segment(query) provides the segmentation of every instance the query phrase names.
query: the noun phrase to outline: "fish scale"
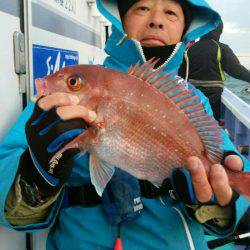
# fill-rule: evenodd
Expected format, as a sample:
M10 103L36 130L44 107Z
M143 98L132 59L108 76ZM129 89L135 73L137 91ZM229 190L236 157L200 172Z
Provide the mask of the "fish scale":
M90 148L90 152L94 154L113 165L120 163L119 167L125 169L138 178L148 179L159 186L165 178L169 176L176 163L180 166L184 164L180 157L183 150L183 142L180 135L182 131L177 131L177 134L172 136L178 137L179 144L176 139L168 140L163 137L159 131L163 130L159 123L159 111L151 111L142 107L137 108L128 103L124 105L124 109L117 109L121 104L114 103L113 106L111 101L108 108L103 107L104 110L108 110L106 119L111 121L116 119L111 119L114 117L120 117L119 122L115 124L110 124L110 128L106 128L104 135L100 137L101 142L98 146L98 150L93 151ZM144 111L141 117L150 116L146 119L151 122L145 125L137 116ZM107 152L111 148L116 148L115 155L111 157L113 162L107 158L111 155ZM120 129L115 132L113 131L112 127ZM171 135L164 129L164 133ZM167 169L165 166L172 166ZM118 133L121 136L117 137ZM131 161L133 164L129 164ZM146 172L145 169L149 169Z
M129 69L127 74L115 70L93 65L85 65L69 66L46 78L36 80L38 95L44 95L56 92L64 92L76 95L80 100L80 104L96 112L97 117L83 133L67 144L53 156L52 161L67 150L73 148L79 148L84 154L87 150L90 154L89 168L91 181L96 189L97 193L101 196L107 184L112 177L116 167L124 170L138 178L148 180L157 186L161 185L162 181L171 174L173 169L185 166L187 159L191 156L199 156L208 174L212 164L220 163L223 158L224 152L221 147L223 143L221 134L222 130L211 116L207 115L198 95L194 91L187 89L187 83L179 78L172 78L171 74L163 75L163 69L153 70L157 61L149 60L141 66L137 64ZM250 199L250 174L232 171L225 168L232 189ZM73 82L68 80L74 78Z
M138 163L138 165L132 164L131 166L126 165L128 172L132 173L137 176L142 176L141 172L145 174L145 164L156 166L158 166L157 169L159 169L160 163L155 160L151 161L152 145L150 145L150 141L152 141L152 138L148 132L149 128L144 126L146 125L137 121L136 126L129 126L134 120L130 112L127 114L123 112L122 120L121 118L118 124L114 124L114 127L119 127L119 131L115 132L112 130L113 123L109 129L105 133L105 139L101 136L103 143L98 146L102 152L100 157L104 159L108 155L106 150L103 148L116 148L117 152L115 157L114 162L120 162L121 164L123 158L128 158L136 159L136 162L134 159L133 163ZM115 113L110 106L110 113L115 115ZM159 171L154 171L154 168L149 172L153 172L157 173ZM125 160L124 164L128 164L129 161ZM121 136L116 137L118 133ZM111 134L115 134L115 140L113 135ZM121 155L121 159L117 157ZM159 173L160 175L163 173ZM165 170L166 173L166 167Z

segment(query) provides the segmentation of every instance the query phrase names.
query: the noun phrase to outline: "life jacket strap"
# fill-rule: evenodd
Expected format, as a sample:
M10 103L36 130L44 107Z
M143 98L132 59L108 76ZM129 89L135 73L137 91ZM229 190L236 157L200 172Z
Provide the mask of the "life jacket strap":
M74 186L67 186L66 185L62 204L62 208L65 208L73 206L94 207L98 205L102 204L102 199L97 193L93 184L89 182L90 183L85 183L84 185L80 186L72 187ZM163 183L163 185L159 188L155 186L148 181L144 180L139 180L140 187L141 193L141 197L152 199L158 198L165 195L171 196L172 194L172 190L173 190L170 179L166 179Z

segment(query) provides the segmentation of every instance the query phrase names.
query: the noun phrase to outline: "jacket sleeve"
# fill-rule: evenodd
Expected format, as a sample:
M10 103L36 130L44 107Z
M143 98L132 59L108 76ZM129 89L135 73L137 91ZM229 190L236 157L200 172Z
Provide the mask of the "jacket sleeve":
M241 196L236 200L236 201L233 208L232 224L231 222L229 229L228 227L225 229L211 226L208 224L204 223L205 231L213 235L225 237L230 235L234 232L239 221L244 214L247 210L249 206L249 202L245 197ZM230 140L227 134L224 130L222 130L223 142L222 148L226 151L232 151L239 155L241 158L243 162L244 166L244 171L249 173L250 169L250 164L249 160L248 160L239 153L233 144ZM213 115L211 107L207 98L198 90L196 91L198 91L200 96L201 96L202 101L207 114L212 115Z
M12 190L12 188L15 184L18 169L19 161L20 157L27 147L28 147L25 134L25 125L27 121L32 113L34 108L34 103L31 101L27 108L22 113L17 121L7 134L3 140L0 145L0 225L2 225L16 230L30 232L41 229L46 229L52 225L59 210L61 203L61 197L52 205L50 212L44 211L42 212L47 212L48 216L42 221L39 220L39 222L30 224L26 224L19 221L20 226L16 226L12 225L6 216L10 217L11 213L7 210L9 204L10 203L6 204L6 200L9 193L13 192L17 192L19 190ZM24 215L23 221L27 221Z
M228 45L221 43L220 44L220 45L222 53L222 59L221 61L223 70L228 74L233 77L240 80L250 83L250 71L246 69L243 65L240 64L240 62L237 57Z
M50 212L52 205L57 199L60 193L52 197L50 197L45 201L34 207L27 204L25 202L23 198L22 191L20 185L20 175L18 175L8 194L5 204L5 215L8 221L11 225L20 226L24 226L28 224L32 224L40 222L42 222L46 219Z

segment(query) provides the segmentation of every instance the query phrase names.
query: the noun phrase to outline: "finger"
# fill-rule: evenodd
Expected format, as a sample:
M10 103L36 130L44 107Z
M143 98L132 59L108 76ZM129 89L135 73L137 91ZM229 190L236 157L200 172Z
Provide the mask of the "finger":
M206 172L204 167L201 161L198 157L191 157L187 160L187 164L186 169L189 171L191 179L194 189L197 200L203 203L209 202L211 200L213 192L208 180Z
M243 162L241 158L239 156L235 155L230 155L226 157L224 161L225 166L233 170L240 171L243 169Z
M83 106L77 105L75 106L70 106L58 107L56 110L57 114L64 120L67 120L76 118L80 118L89 123L93 122L96 118L96 114L95 112L90 110Z
M210 173L210 182L215 195L219 204L219 205L224 206L228 205L230 202L232 198L232 190L229 184L228 178L225 169L219 164L214 164L216 165L212 165Z
M77 96L66 93L53 93L55 94L48 95L44 97L39 100L38 105L41 109L46 110L50 110L52 107L57 106L63 106L76 105L79 103L79 99Z

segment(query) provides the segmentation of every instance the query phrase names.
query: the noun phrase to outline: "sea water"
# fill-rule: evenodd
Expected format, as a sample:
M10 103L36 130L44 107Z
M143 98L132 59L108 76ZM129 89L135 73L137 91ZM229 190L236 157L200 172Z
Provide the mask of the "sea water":
M227 75L226 77L226 81L224 83L226 88L227 88L244 101L250 105L250 92L247 93L245 90L247 88L249 88L250 90L250 83L239 80L231 77Z

